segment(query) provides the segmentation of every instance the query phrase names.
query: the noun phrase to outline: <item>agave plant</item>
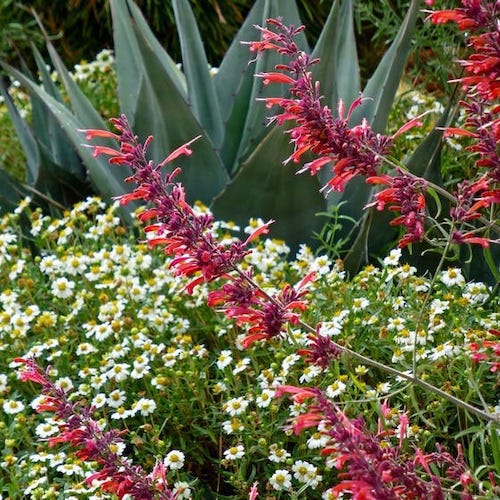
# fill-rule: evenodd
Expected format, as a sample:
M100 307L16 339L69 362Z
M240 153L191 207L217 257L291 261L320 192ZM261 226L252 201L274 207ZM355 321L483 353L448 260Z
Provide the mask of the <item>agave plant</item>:
M138 7L130 0L110 0L113 28L120 108L140 136L155 135L149 154L158 162L170 151L193 137L202 136L194 145L194 154L181 162L183 181L190 201L198 199L211 206L216 216L243 224L251 217L273 218L277 221L273 228L273 235L284 239L293 247L311 240L312 234L320 229L323 221L314 215L338 205L343 216L357 221L347 261L353 270L372 252L392 239L385 222L372 212L362 210L372 195L365 185L351 184L346 191L325 198L318 191L325 179L296 175L292 169L280 165L292 152L287 136L278 126L267 126L269 110L256 99L277 94L276 86L269 90L254 74L271 70L281 61L276 53L265 53L255 61L244 42L255 39L258 33L253 25L263 25L267 18L282 16L284 23L299 26L301 22L295 0L257 0L214 74L209 67L201 38L188 0L172 0L182 52L182 70L163 48L151 30ZM321 81L325 104L335 109L339 98L349 105L361 92L369 98L357 110L354 121L366 117L376 132L384 131L410 48L411 37L419 12L420 0L412 1L399 33L363 90L361 86L353 23L353 0L336 0L312 54L320 60L313 76ZM39 60L42 83L4 63L3 67L28 90L35 105L44 110L41 121L34 122L30 131L12 111L22 142L26 143L32 182L45 171L40 151L49 151L50 161L61 156L58 147L73 155L70 165L79 165L77 180L83 180L83 171L98 193L108 198L123 192L122 179L99 158L95 158L81 145L82 139L78 129L103 128L102 119L72 79L51 43L47 41L49 55L70 100L70 106L63 102L51 86L43 61ZM432 165L438 148L438 141L433 149L420 150L415 165ZM303 34L297 42L302 50L311 51ZM53 133L47 138L43 131L50 123ZM40 136L50 141L43 146Z

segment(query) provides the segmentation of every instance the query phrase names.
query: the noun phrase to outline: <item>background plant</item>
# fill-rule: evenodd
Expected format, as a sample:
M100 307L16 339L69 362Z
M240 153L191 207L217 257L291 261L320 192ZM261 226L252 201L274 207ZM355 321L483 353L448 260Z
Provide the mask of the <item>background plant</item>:
M48 3L35 0L31 5L39 14L48 33L59 41L61 55L68 66L79 64L81 60L91 60L103 47L112 47L112 29L109 16L109 5L108 1L78 2L54 2ZM384 53L388 41L395 37L409 4L408 0L383 1L383 2L355 1L354 17L357 35L357 46L360 53L362 77L367 79ZM414 41L415 49L412 59L410 74L420 81L423 76L428 90L445 85L448 79L453 57L449 57L461 43L461 38L451 30L435 30L423 23L418 23ZM253 0L224 1L210 2L208 10L206 3L190 2L207 48L207 57L212 65L218 66L237 31L252 7ZM175 34L175 18L171 2L158 3L138 0L137 4L162 44L177 62L181 59L180 45ZM26 7L8 8L16 2L6 0L4 20L12 19L11 36L7 22L4 30L5 35L3 57L14 62L16 57L6 43L16 39L16 33L20 32L25 41L36 36L39 49L43 42ZM306 35L311 46L316 43L333 2L324 0L298 1L299 16L308 27ZM441 8L453 7L452 2L441 3ZM441 47L438 52L433 47ZM26 45L18 48L30 48Z
M287 169L275 170L267 168L270 163L280 161L288 155L290 145L279 132L265 127L267 111L253 104L256 97L267 95L248 67L249 56L239 42L247 38L253 24L283 12L288 23L300 25L299 13L294 3L256 2L228 51L217 73L211 78L207 65L207 61L194 19L187 2L174 2L184 61L183 74L179 73L172 60L163 50L134 4L116 1L111 3L114 22L120 109L128 115L139 135L147 135L152 119L160 133L152 155L157 159L182 142L184 137L202 135L204 140L206 164L201 170L192 157L183 161L183 178L190 200L198 199L212 205L217 217L234 219L241 224L252 214L265 218L276 217L276 233L287 240L294 248L311 236L311 232L320 229L322 222L313 215L326 209L325 201L315 188L316 180L292 175ZM318 67L318 76L324 81L325 102L335 103L340 96L349 104L361 89L352 16L353 2L335 2L313 53L326 63ZM66 90L72 101L76 119L48 89L43 90L12 68L11 73L28 87L35 98L55 112L52 117L64 131L62 141L70 152L80 158L88 169L93 186L106 196L110 196L121 179L110 176L104 165L93 159L79 145L73 129L104 126L95 112L74 86ZM419 13L419 3L414 1L395 41L366 86L365 93L373 98L374 107L367 111L370 121L376 119L375 130L383 131L405 65L412 31ZM369 197L369 191L359 189L352 193L328 197L327 206L340 204L347 217L358 221L360 214L358 207L366 203ZM387 238L383 241L371 237L368 253L361 244L352 245L349 267L354 270L374 252L390 242L394 235L386 232ZM368 235L367 220L359 220L359 226L346 228L343 236L351 238L357 232ZM255 72L271 67L279 60L273 57L258 60ZM65 70L52 47L49 52L59 72L64 76ZM173 125L166 110L184 118ZM371 235L380 234L379 221L371 223ZM421 150L417 163L424 166L429 160ZM255 196L242 196L254 185ZM306 36L300 36L301 47L307 49ZM302 200L300 207L294 200Z
M316 385L328 391L347 413L362 411L367 421L375 423L380 416L380 402L390 396L392 409L386 425L395 428L404 408L409 409L410 426L408 447L413 443L430 452L438 442L454 453L457 440L462 444L472 475L486 494L489 487L488 473L493 468L489 434L483 422L417 388L409 391L405 383L347 358L335 361L327 372L320 372L296 354L297 345L306 342L305 332L295 328L285 337L241 351L238 346L245 332L204 305L209 288L200 284L190 298L181 292L190 280L172 277L162 251L150 251L119 222L115 206L108 208L96 198L75 206L63 219L45 216L39 211L25 208L37 246L44 249L43 256L34 258L23 246L16 213L2 219L2 278L12 284L1 293L1 356L3 424L2 491L13 499L48 495L83 498L99 492L80 485L84 476L92 471L92 463L82 463L60 448L45 449L35 443L42 436L55 436L56 428L48 413L35 414L28 404L38 389L17 381L11 362L14 357L35 355L38 361L52 365L51 373L59 387L73 387L77 398L98 405L97 416L106 419L113 428L128 428L126 455L149 470L155 459L178 449L185 454L184 467L168 476L172 485L179 481L189 482L194 498L208 498L213 491L217 498L245 498L248 483L258 478L261 491L277 470L289 470L295 493L305 485L293 477L292 466L302 460L312 465L323 478L316 487L308 486L298 497L319 498L333 473L317 455L318 437L313 429L296 436L283 432L282 426L291 416L305 411L305 407L270 398L277 384ZM256 269L255 279L269 290L300 279L311 269L319 273L304 320L321 321L336 341L405 371L413 366L409 340L426 290L432 283L400 260L399 252L395 251L378 267L369 266L351 280L339 266L324 255L316 257L305 245L292 260L284 242L269 239L255 243L255 250L245 260ZM491 409L495 406L497 377L484 362L473 364L466 344L491 339L486 331L499 325L497 298L488 303L489 287L480 283L464 283L459 271L446 271L432 284L431 305L422 321L431 332L418 342L419 365L427 381L474 405L483 397ZM217 234L229 243L235 228L219 221ZM245 453L242 458L227 459L223 452L242 445ZM245 428L228 434L226 422L232 422Z

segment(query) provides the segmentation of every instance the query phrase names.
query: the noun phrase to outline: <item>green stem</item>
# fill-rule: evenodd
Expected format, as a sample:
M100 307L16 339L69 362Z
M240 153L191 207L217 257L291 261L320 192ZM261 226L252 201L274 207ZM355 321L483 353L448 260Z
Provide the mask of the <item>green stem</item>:
M404 379L411 383L429 391L430 392L441 397L449 402L485 420L493 422L500 423L500 415L490 413L465 402L458 398L419 378L413 373L403 372L397 369L367 357L359 353L337 343L332 341L335 347L341 352L362 363L379 369L382 371ZM275 298L270 295L249 277L239 269L235 268L235 271L268 300L279 307L284 307ZM315 334L317 333L316 328L300 319L298 323L305 331Z
M402 378L415 385L422 387L432 393L437 395L459 407L485 420L500 423L500 415L489 413L459 399L447 393L435 386L424 381L413 374L403 372L360 354L334 342L335 346L349 356L363 363L379 369L385 372Z

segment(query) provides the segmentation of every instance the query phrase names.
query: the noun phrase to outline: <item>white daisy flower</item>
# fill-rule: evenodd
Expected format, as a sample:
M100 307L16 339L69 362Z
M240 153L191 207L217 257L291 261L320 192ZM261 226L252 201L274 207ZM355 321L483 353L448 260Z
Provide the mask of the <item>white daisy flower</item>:
M273 488L278 491L282 490L286 490L291 488L291 475L288 471L283 469L279 469L273 474L269 480L269 482Z
M236 460L242 458L245 454L244 446L242 445L236 445L224 451L224 458L227 460Z
M182 468L184 464L185 460L185 455L181 451L175 450L171 450L164 459L164 465L171 470L178 470Z

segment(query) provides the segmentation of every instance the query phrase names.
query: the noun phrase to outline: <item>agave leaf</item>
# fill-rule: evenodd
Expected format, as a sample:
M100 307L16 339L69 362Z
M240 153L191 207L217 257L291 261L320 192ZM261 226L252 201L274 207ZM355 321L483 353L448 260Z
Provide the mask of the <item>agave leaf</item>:
M136 33L146 41L163 65L165 70L170 77L172 81L176 86L181 95L187 100L187 87L184 75L175 62L165 50L151 30L139 7L133 1L128 0L127 5L130 12L130 15L135 26ZM121 3L116 7L118 8L123 0L117 0Z
M225 167L213 147L205 132L196 120L187 103L181 98L176 87L165 72L164 68L151 48L145 41L138 39L145 67L145 71L142 77L136 113L133 119L134 130L140 136L146 136L153 132L155 137L150 149L151 156L157 162L161 161L169 152L197 136L203 137L193 147L195 152L192 156L179 158L176 162L182 169L182 179L185 185L189 200L200 200L207 204L224 189L229 179Z
M336 0L333 5L331 10L312 53L312 57L320 60L313 68L313 78L321 83L321 92L326 105L335 110L340 99L344 102L347 108L359 95L361 89L359 67L353 20L353 0L348 0L340 3Z
M367 98L354 112L352 118L352 124L360 123L362 117L366 118L375 132L383 133L386 127L389 114L393 105L394 98L405 67L411 45L411 41L416 21L420 13L421 5L420 0L412 0L406 15L395 39L385 54L363 90L363 96Z
M133 116L138 96L143 69L141 63L142 59L131 20L129 14L126 0L110 0L112 18L116 68L118 81L118 94L120 110L130 118Z
M244 125L235 161L229 170L232 176L239 170L241 164L252 152L267 133L265 126L268 120L274 113L266 108L262 103L256 103L256 100L268 97L285 96L288 88L284 85L273 84L266 87L260 78L254 78L250 96L248 110L244 119ZM295 0L266 0L262 19L260 25L264 25L267 18L282 17L284 24L288 25L301 26L301 21ZM254 72L257 74L262 72L273 71L276 64L288 62L284 57L274 51L266 51L257 58ZM295 40L300 50L308 51L307 41L303 32ZM256 30L256 35L251 39L258 39L259 34Z
M44 172L43 176L47 178L57 179L63 177L65 172L82 182L85 180L86 174L79 157L76 153L71 143L61 129L61 125L53 115L47 112L47 104L36 96L32 96L32 101L35 101L35 106L38 110L36 115L37 119L33 121L33 125L36 139L42 144L45 149L45 158L50 161L42 161L42 169L51 169L56 165L58 166L59 176L54 172ZM63 105L63 99L52 78L43 59L36 48L34 48L34 55L41 78L43 88L47 93Z
M71 102L72 108L76 116L84 123L91 124L93 128L106 129L106 123L87 97L73 79L57 52L49 40L46 41L49 54L56 70L65 88Z
M254 79L253 72L250 63L253 56L244 42L255 39L258 35L255 25L261 24L264 17L265 0L257 0L252 7L244 22L228 48L217 72L213 77L222 119L227 123L231 112L235 106L234 101L244 94L246 100L247 108L250 101L249 93L242 93L242 89L245 85L251 89L248 83L252 84ZM226 135L231 130L226 129Z
M33 45L33 53L41 81L41 84L46 91L50 95L60 102L64 102L60 92L52 78L48 70L46 63L37 48Z
M189 101L194 114L207 133L215 147L220 147L224 133L222 120L213 79L210 74L208 62L194 15L187 0L173 0L173 6L181 47L183 67L187 82Z
M38 177L40 168L40 155L36 141L30 129L26 123L21 117L6 88L3 78L0 78L0 91L6 105L14 127L22 147L26 156L27 167L26 182L31 185L33 185Z
M88 177L83 178L75 176L72 172L67 169L65 164L56 163L52 151L43 144L39 143L42 167L35 187L37 193L43 193L44 197L44 201L49 201L49 206L56 205L67 207L82 199L85 195L91 191ZM62 130L59 134L63 135Z
M292 152L287 136L277 126L269 131L267 136L255 149L252 154L243 164L240 170L226 190L215 200L212 208L217 218L234 221L240 225L245 226L250 216L261 217L265 220L273 219L277 221L271 227L273 237L284 239L295 251L301 243L306 243L309 237L322 226L321 221L315 214L325 209L325 202L318 190L319 186L316 177L296 175L292 168L282 166L282 160Z
M124 191L124 177L130 174L129 169L110 168L107 161L104 157L93 158L91 149L82 144L83 136L79 129L89 128L86 123L83 123L68 110L65 106L50 95L41 87L14 68L0 61L2 67L20 81L30 94L34 95L46 104L48 112L56 119L79 154L88 169L90 179L96 191L101 193L108 200ZM129 211L123 211L125 215Z
M4 170L0 168L0 214L5 214L14 210L22 199L28 194L28 192L21 183L12 177Z
M118 81L118 94L121 111L130 118L134 115L141 86L141 80L145 71L143 58L139 46L139 37L150 46L151 50L162 65L165 72L184 100L187 98L185 82L180 71L155 37L139 9L131 0L110 0L111 11L113 24L113 33L116 61L116 66Z
M254 77L249 65L248 73L242 76L234 96L228 103L227 110L230 112L225 123L225 130L224 141L220 153L222 159L229 173L233 176L239 167L239 165L236 161L241 142L246 120L250 107L250 102L252 91L254 84ZM254 106L264 105L255 102Z
M255 39L258 35L255 25L261 24L264 17L265 0L257 0L254 4L227 51L217 72L214 76L214 81L222 119L225 126L225 133L220 155L229 172L232 172L240 144L245 124L245 120L251 103L251 94L255 81L253 65L249 63L253 57L246 44L250 40Z
M443 143L444 129L450 124L450 119L454 120L457 114L457 108L452 114L452 103L450 103L443 112L432 131L423 140L405 163L406 166L411 173L424 178L438 185L442 185L441 168L441 154Z

